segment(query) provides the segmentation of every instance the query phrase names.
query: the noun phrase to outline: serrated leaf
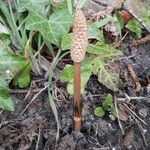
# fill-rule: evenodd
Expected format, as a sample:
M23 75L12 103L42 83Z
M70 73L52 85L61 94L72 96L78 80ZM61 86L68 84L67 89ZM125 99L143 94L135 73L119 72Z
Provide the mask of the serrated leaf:
M3 86L0 86L0 108L11 111L14 111L14 105L9 94L7 87Z
M119 50L114 48L109 45L102 42L98 42L94 45L95 44L89 44L87 50L88 54L89 53L100 55L101 59L110 59L114 57L117 57L122 55L122 52Z
M111 74L103 67L102 67L98 73L98 81L104 85L109 89L110 89L115 92L119 90L120 83L120 79L118 77Z
M54 44L58 46L60 45L61 35L68 32L72 23L72 17L68 12L67 10L60 10L55 12L50 16L49 20L42 14L37 11L33 10L32 9L29 13L29 14L26 21L26 28L30 30L32 30L39 31L45 39L49 41L49 42Z
M71 49L71 34L63 34L61 40L61 49L64 50Z
M105 115L105 110L101 107L97 107L96 109L95 107L94 113L96 116L101 117Z
M66 82L70 82L73 78L73 67L74 66L70 65L67 64L64 68L61 73L61 76L60 77L61 81Z
M92 22L89 22L88 25L89 39L96 39L100 41L104 42L104 37L102 31L98 28L96 24Z
M39 11L39 12L43 12L45 10L45 6L49 3L49 0L18 0L18 7L20 12L21 12L27 9L30 10L35 9Z
M112 110L113 106L113 98L111 94L108 94L105 98L105 99L102 103L102 108L103 106L104 110L108 111Z
M136 34L137 38L141 38L142 34L142 30L141 29L138 21L134 18L130 20L126 26L128 29Z

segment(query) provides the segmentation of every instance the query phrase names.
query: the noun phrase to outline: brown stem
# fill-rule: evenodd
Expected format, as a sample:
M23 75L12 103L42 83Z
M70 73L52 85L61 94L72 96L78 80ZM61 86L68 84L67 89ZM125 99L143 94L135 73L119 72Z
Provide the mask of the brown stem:
M80 102L81 95L80 90L81 92L81 86L80 88L81 84L81 79L80 75L81 77L80 73L81 75L80 70L80 62L74 62L74 129L78 131L80 131L81 125L81 100Z

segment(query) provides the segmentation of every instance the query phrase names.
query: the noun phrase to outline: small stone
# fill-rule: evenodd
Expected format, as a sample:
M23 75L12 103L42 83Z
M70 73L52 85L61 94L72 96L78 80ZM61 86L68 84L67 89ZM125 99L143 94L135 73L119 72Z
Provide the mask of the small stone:
M147 108L143 108L139 110L139 115L144 118L147 116Z

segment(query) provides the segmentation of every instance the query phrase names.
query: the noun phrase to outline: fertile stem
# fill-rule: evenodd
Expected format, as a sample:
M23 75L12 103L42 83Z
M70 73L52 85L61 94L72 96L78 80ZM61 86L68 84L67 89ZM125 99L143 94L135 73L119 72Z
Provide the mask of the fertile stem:
M78 131L80 131L81 125L81 108L82 110L81 105L81 99L80 101L81 97L81 93L80 90L81 92L81 86L80 88L81 84L81 79L80 66L80 62L74 62L74 129Z

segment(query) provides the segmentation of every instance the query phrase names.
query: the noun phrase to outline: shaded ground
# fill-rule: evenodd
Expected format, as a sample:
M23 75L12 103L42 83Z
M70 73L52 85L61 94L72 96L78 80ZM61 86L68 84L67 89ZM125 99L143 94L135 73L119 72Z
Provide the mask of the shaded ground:
M37 92L44 87L45 81L40 77L36 77L32 81L31 93L26 90L21 91L19 90L11 91L12 93L13 100L16 106L15 112L9 113L10 112L1 111L0 120L0 150L44 150L42 149L51 150L55 149L62 150L107 150L111 149L118 150L122 149L137 150L146 150L150 149L150 83L149 79L150 75L150 44L145 42L137 46L132 46L129 41L133 41L132 37L128 36L125 40L123 47L125 55L119 60L120 72L120 77L124 83L119 93L116 93L117 101L118 105L123 108L127 116L127 121L119 121L123 130L119 127L118 120L108 113L108 114L101 118L94 116L94 108L100 105L105 96L109 93L115 94L114 93L98 82L96 76L91 76L86 88L86 92L83 96L83 116L81 133L77 132L72 132L73 127L72 116L72 97L66 93L66 85L55 79L52 89L58 111L58 115L60 123L60 135L56 144L57 129L57 125L52 111L49 105L49 101L47 91L43 91L40 95L33 99ZM137 88L133 79L128 71L128 65L132 65L136 73L138 82L140 82L141 86L140 92L136 92ZM132 111L131 113L125 106L128 106ZM131 98L129 102L128 96ZM124 130L124 136L122 133Z

